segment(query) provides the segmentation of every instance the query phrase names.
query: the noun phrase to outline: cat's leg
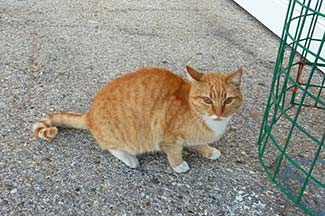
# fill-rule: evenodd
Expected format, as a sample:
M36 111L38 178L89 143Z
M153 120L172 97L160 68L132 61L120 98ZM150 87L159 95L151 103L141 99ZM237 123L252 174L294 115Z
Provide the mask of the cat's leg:
M170 165L176 173L183 173L187 172L190 168L186 161L183 160L182 153L183 147L182 145L172 144L165 144L162 148L163 150L167 155L168 160Z
M124 151L109 149L109 152L114 156L120 160L128 166L132 168L137 168L139 166L139 162L136 156L134 155L132 155Z
M202 156L212 160L216 160L216 159L220 158L221 154L221 152L215 148L210 146L206 144L207 145L201 145L193 147L193 149L194 149L202 155Z
M103 150L107 150L115 157L120 160L128 166L132 168L136 168L139 166L139 162L136 156L125 151L119 149L120 143L121 142L116 142L116 140L105 140L99 139L96 133L96 130L95 133L92 131L91 131L98 143L100 148Z

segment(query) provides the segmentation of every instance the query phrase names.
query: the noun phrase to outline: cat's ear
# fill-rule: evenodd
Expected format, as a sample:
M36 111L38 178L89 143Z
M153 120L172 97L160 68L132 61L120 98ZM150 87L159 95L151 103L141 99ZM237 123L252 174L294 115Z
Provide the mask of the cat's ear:
M201 77L202 79L203 74L197 71L189 66L186 66L186 70L188 77L189 80L192 81L200 81Z
M238 86L239 87L241 83L241 78L243 73L243 69L241 66L238 70L230 74L227 79L227 83L231 84L235 86Z

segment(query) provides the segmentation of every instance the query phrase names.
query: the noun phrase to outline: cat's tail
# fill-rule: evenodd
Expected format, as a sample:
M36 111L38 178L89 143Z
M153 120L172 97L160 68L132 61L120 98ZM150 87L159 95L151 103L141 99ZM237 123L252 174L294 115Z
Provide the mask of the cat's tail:
M88 127L87 114L71 113L53 113L41 118L39 121L34 124L33 128L33 132L35 136L46 140L50 142L54 139L58 132L57 126L58 127L66 127L82 129L88 129Z

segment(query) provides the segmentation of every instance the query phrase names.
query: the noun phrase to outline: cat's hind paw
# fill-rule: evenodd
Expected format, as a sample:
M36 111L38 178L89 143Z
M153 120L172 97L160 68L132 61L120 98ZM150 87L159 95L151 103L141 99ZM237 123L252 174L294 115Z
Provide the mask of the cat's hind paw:
M178 173L183 173L187 172L190 168L187 162L185 161L182 162L182 163L174 167L172 167L175 172Z
M221 153L218 149L211 147L213 152L212 151L212 155L209 157L208 158L208 159L215 160L219 159L221 155Z
M132 156L128 158L128 162L125 163L129 166L129 167L134 169L138 167L139 167L139 162L136 156L130 155Z
M135 168L139 167L139 162L136 156L134 155L129 154L123 151L115 150L109 150L113 156L114 156L120 160L129 167L131 168Z

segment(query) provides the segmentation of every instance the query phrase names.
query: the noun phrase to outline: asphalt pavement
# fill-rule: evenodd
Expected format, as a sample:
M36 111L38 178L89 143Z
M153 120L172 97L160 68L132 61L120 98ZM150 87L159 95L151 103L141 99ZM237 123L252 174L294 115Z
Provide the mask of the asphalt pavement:
M144 0L137 1L117 0L75 0L71 1L55 0L0 0L0 190L0 215L296 215L305 215L302 211L291 204L267 178L258 161L257 148L257 138L272 77L279 39L231 0L172 1ZM61 129L56 139L51 143L33 138L31 129L34 122L46 113L63 111L88 112L92 98L105 83L120 75L144 66L156 66L169 69L185 77L184 68L186 64L203 71L233 71L242 66L247 70L242 80L246 99L243 109L233 120L226 136L214 145L224 154L218 161L207 160L188 150L183 154L192 169L187 174L176 174L171 170L163 153L146 154L139 157L140 169L129 169L107 152L102 152L88 132L71 129Z

